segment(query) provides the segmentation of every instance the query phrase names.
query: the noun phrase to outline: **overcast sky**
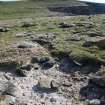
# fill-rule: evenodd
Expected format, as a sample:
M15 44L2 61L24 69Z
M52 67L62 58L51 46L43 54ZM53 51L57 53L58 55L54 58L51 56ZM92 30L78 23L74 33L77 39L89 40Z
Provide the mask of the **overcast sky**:
M21 1L19 0L0 0L1 1Z
M81 1L85 1L94 2L101 3L105 3L105 0L78 0Z
M101 3L105 3L105 0L78 0L81 1L85 1L94 2ZM0 0L1 1L20 1L18 0Z

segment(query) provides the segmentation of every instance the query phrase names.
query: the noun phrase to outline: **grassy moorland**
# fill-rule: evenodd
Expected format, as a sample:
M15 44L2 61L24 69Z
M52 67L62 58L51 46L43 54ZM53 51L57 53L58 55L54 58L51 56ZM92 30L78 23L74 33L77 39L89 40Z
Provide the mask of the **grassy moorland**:
M54 95L54 98L56 93L57 97L56 101L61 101L60 104L54 104L56 105L65 105L65 103L63 104L62 101L63 98L60 98L60 100L57 100L60 96L62 97L64 96L68 101L68 102L72 100L73 102L66 104L67 105L73 104L74 105L94 105L92 104L87 104L87 102L98 97L100 99L93 100L92 102L96 101L100 101L105 102L105 94L102 92L105 91L105 79L105 14L91 15L90 16L86 15L74 15L70 16L63 12L69 9L64 7L74 7L73 11L76 12L87 12L87 6L85 11L82 7L80 10L75 11L76 6L80 6L84 6L86 4L78 2L75 0L26 0L28 1L10 2L0 2L0 76L9 80L14 83L18 83L16 85L20 90L15 98L19 97L20 101L23 98L27 104L30 99L32 103L26 105L39 105L39 103L43 104L45 100L41 94L41 92L36 90L37 85L40 81L38 80L41 76L42 78L46 75L48 78L41 84L46 86L44 87L52 88L57 90ZM56 12L49 10L48 7L61 7L65 10L62 12L56 11ZM46 93L48 100L44 103L48 102L46 105L49 105L49 99L51 104L52 105L51 101L55 102L55 98L51 100L50 96L50 92ZM99 75L98 82L92 79L94 83L90 83L91 79L91 74L93 78L94 76ZM53 81L49 81L49 77L53 78L55 80L59 80L57 85L56 81L53 87ZM25 78L20 78L21 75ZM0 104L1 105L9 105L7 104ZM82 98L80 101L80 94ZM3 95L7 93L2 93ZM6 95L11 95L10 93ZM1 101L2 96L0 96ZM82 102L86 104L81 104ZM31 93L34 92L34 94Z
M50 6L54 6L52 5L57 6L62 6L60 5L64 6L77 5L82 5L82 3L76 2L73 0L65 0L67 1L61 0L35 0L31 1L31 0L30 1L10 2L1 2L0 5L0 19L8 19L15 18L30 17L38 17L47 16L51 14L47 7Z
M61 0L55 0L57 1L51 0L36 0L32 1L29 1L11 2L1 2L0 7L0 19L6 20L7 19L12 19L16 22L14 22L16 25L10 29L11 30L5 33L1 33L0 44L1 42L0 46L2 46L9 45L7 44L14 42L12 41L21 40L17 38L16 39L16 34L21 32L25 32L30 31L38 33L53 33L57 34L57 38L56 38L55 42L59 42L55 45L54 44L56 51L54 52L58 53L60 52L64 53L68 53L68 55L78 60L78 59L87 58L87 57L95 59L104 59L105 55L104 54L105 51L103 49L101 50L98 48L93 46L88 48L82 46L82 45L84 42L84 40L78 41L79 42L71 41L64 41L74 35L74 33L77 34L81 35L82 37L85 36L85 37L90 35L93 30L95 34L99 36L104 36L105 31L104 27L105 25L103 22L103 15L102 17L98 16L92 17L92 19L90 21L87 16L79 16L75 17L75 16L69 19L55 18L56 19L48 18L46 17L52 12L50 11L49 11L47 7L50 6L57 6L62 5L66 6L77 5L84 5L76 1L66 0L67 1ZM22 23L17 22L20 20L14 20L16 19L24 19L21 21L25 21L24 18L30 18L28 17L32 18L35 25L31 27L25 28L20 27L20 26L18 25ZM63 22L66 22L70 24L74 24L77 25L72 28L68 29L59 28L59 24ZM87 28L87 25L91 24L87 22L92 22L92 25L94 26ZM11 22L9 22L9 25L11 25ZM87 33L89 30L90 34ZM86 22L86 26L85 24L84 22ZM78 26L79 23L79 28Z
M55 48L54 53L67 53L70 57L71 55L74 59L78 60L86 58L86 59L89 58L101 60L102 58L104 61L105 55L105 50L103 49L101 49L96 46L87 47L83 47L83 43L86 41L83 39L82 39L79 41L71 41L71 37L76 34L81 36L82 37L87 37L92 38L90 37L92 33L90 32L94 31L93 35L94 34L96 34L98 36L104 37L105 30L104 28L104 24L102 24L103 19L103 15L100 19L98 16L93 17L92 20L92 22L95 24L91 27L93 28L87 28L87 26L83 25L85 24L83 23L88 21L88 18L85 16L81 16L77 17L73 17L69 19L50 18L44 17L46 18L39 18L33 19L33 23L36 25L31 27L25 28L18 26L18 25L11 28L11 30L5 33L3 32L1 33L0 44L1 42L0 46L6 46L11 43L16 41L25 39L24 37L22 38L17 38L16 35L17 34L24 32L35 32L36 34L36 35L40 33L42 34L45 33L52 33L56 35L56 38L53 43L52 43ZM59 27L59 24L63 22L66 22L70 24L78 24L82 25L78 27L74 27L70 29L64 29ZM90 33L89 35L87 32L87 30ZM86 24L88 24L87 22Z

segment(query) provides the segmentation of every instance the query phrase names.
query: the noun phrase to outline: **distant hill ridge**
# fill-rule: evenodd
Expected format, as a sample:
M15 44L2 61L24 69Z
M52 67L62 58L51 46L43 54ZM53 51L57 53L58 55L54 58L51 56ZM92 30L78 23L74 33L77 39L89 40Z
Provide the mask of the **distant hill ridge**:
M12 2L0 2L0 19L18 18L27 17L38 17L55 16L61 16L62 14L67 16L76 15L88 15L101 14L105 14L105 4L92 3L88 2L82 2L75 0L22 0L24 1Z

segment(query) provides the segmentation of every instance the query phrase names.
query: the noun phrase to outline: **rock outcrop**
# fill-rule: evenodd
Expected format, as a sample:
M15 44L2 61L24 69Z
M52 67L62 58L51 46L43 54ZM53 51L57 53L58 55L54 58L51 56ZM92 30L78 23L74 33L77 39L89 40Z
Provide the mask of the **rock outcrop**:
M105 5L104 4L92 3L86 2L82 2L83 4L74 5L66 6L52 6L47 8L51 11L64 13L68 15L84 15L99 14L104 14L105 12Z

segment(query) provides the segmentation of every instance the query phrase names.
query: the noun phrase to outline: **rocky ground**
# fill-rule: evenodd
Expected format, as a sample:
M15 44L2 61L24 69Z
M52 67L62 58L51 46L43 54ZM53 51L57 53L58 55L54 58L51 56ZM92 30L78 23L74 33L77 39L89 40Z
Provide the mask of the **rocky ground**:
M5 20L1 20L0 23L0 83L0 105L105 105L105 15L91 15L89 16L66 16L58 17L60 16L33 18L28 18Z

